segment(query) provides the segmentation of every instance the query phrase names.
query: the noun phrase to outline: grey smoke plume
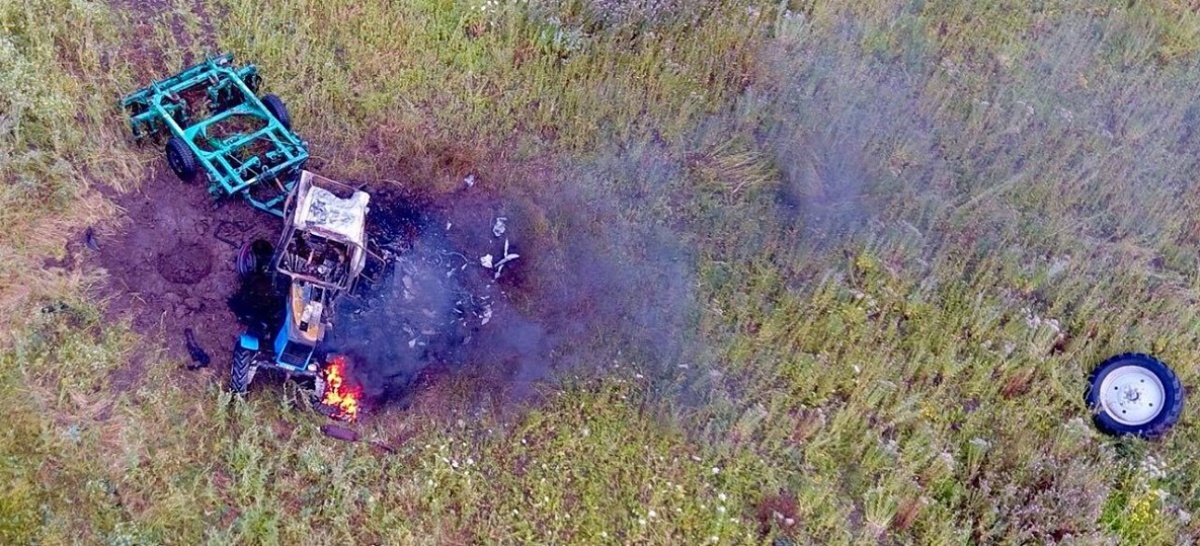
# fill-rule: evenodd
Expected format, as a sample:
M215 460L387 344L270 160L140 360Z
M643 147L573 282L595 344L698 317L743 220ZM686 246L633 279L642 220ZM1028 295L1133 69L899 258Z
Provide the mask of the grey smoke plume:
M557 191L494 197L479 188L465 188L440 205L416 210L381 197L373 208L370 229L393 263L342 305L327 348L350 355L355 363L352 375L369 399L380 401L403 394L424 371L468 369L502 391L528 392L536 382L551 381L563 375L589 376L611 362L649 374L673 364L684 347L694 281L692 262L680 240L663 222L640 212L641 200L659 199L674 171L660 155L642 150L619 152L595 162L563 164L543 181ZM499 271L482 266L479 259L487 252L497 263L503 256L503 241L510 241L511 253L521 255ZM506 218L504 235L498 238L491 230L494 215ZM534 227L538 223L551 228L540 234Z
M815 241L844 241L855 233L869 240L914 238L928 256L944 243L975 245L983 252L1001 251L1006 239L1054 236L1045 246L1130 237L1161 246L1178 207L1191 205L1179 199L1194 185L1197 108L1191 92L1200 76L1195 60L1158 61L1154 34L1122 17L1065 16L1058 24L1040 30L1023 48L982 53L966 61L954 56L934 56L922 25L928 24L914 5L899 9L887 30L848 18L831 25L809 25L796 19L784 23L776 40L763 52L769 69L762 85L744 98L741 108L760 112L764 120L758 131L760 145L772 153L780 174L784 218L802 227L797 243L806 247ZM863 46L882 35L897 38L877 47Z
M552 169L506 175L533 177L478 198L488 179L461 195L443 196L432 214L411 215L411 248L396 272L381 281L367 311L348 306L348 316L339 319L334 347L359 354L371 394L386 397L400 391L428 367L471 368L503 385L523 385L563 375L593 373L615 361L649 374L665 374L709 353L696 333L697 255L734 265L769 253L776 265L827 261L832 248L907 239L926 256L948 240L990 252L1030 229L1056 237L1108 238L1132 234L1154 244L1169 242L1170 213L1196 164L1195 111L1188 98L1199 71L1180 68L1113 69L1113 46L1123 29L1082 18L1052 29L1016 59L997 60L994 75L933 57L923 39L899 40L894 48L864 49L868 29L853 19L820 29L797 22L782 22L777 38L762 51L764 73L733 106L671 143L650 134L596 151L589 159L560 159ZM688 157L721 144L743 134L746 149L766 159L774 173L771 182L736 194L700 188ZM507 234L520 257L497 280L477 263L483 252L498 253L488 227L501 209L509 219ZM919 25L919 11L901 10L896 26ZM442 325L460 320L454 328L423 328L431 314Z

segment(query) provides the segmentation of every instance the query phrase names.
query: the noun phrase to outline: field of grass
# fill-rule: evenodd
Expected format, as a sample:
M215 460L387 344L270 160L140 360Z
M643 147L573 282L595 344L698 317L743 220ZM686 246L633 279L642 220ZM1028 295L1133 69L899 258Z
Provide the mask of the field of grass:
M1200 379L1200 193L1199 16L1182 2L873 0L868 2L581 0L343 2L222 0L164 3L156 11L78 0L0 1L0 390L0 544L333 544L811 544L1182 544L1200 541L1200 415L1191 403L1173 433L1158 441L1107 438L1094 430L1082 398L1090 368L1114 352L1151 351L1174 365L1188 389ZM125 144L116 98L194 58L213 43L261 66L269 90L283 96L327 174L379 183L397 180L443 194L474 172L543 218L544 247L579 245L616 256L613 272L649 279L616 297L613 309L632 325L585 333L591 357L575 359L534 403L482 404L469 378L450 376L407 411L357 425L367 441L344 445L321 436L319 415L290 407L302 396L292 387L242 400L182 377L156 341L105 319L101 274L44 266L72 236L123 214L98 188L134 189L161 157ZM110 384L139 346L150 364L140 384L121 392Z

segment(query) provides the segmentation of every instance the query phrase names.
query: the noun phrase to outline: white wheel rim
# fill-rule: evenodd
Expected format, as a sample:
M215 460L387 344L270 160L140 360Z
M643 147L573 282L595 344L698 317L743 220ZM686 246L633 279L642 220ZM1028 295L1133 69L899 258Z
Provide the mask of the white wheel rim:
M1117 368L1106 375L1101 384L1100 403L1106 413L1118 423L1129 426L1143 425L1151 421L1163 411L1165 400L1165 389L1160 379L1148 369L1140 366L1131 365Z

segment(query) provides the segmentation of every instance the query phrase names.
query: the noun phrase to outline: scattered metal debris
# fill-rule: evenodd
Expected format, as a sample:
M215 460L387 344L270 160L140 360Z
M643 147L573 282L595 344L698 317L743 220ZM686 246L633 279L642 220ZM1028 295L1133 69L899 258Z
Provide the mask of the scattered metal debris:
M518 254L509 252L510 247L508 239L505 239L504 256L500 261L495 263L496 272L493 279L498 279L505 264L514 260L521 256Z
M185 328L184 332L186 341L186 345L189 355L193 362L187 365L188 370L193 370L208 366L210 362L210 356L200 347L195 338L194 331L190 328Z
M342 320L330 346L365 354L363 369L373 366L370 377L399 377L410 369L422 367L427 360L453 358L458 348L478 344L480 328L493 328L508 319L503 284L493 280L519 256L506 219L492 212L474 222L450 221L445 218L420 226L419 231L402 233L403 245L392 243L383 235L378 244L386 252L391 244L396 249L380 274L378 286L340 311ZM452 228L460 232L456 238L468 239L468 246L458 247L445 233ZM487 236L488 231L501 234L499 238Z
M348 442L357 442L359 439L359 435L356 431L337 425L323 425L320 429L323 434L332 438Z
M505 264L517 259L521 255L510 252L510 243L507 238L505 241L503 258L498 261L490 254L486 254L480 258L480 262L483 267L496 270L494 277L498 279Z
M84 232L84 242L86 247L93 251L99 251L100 247L95 235L95 231L93 227L87 227Z
M467 176L464 180L465 185L472 188L476 181L476 176L472 173Z
M59 301L59 302L47 305L41 308L41 312L46 314L50 314L67 310L71 307L67 303Z

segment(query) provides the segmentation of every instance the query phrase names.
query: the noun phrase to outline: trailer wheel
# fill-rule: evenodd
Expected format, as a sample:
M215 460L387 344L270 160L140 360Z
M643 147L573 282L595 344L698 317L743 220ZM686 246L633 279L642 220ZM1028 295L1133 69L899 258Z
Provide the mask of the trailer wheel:
M195 179L198 171L198 162L193 152L183 140L177 137L171 137L166 144L166 155L169 166L178 177L185 182L190 182Z
M254 361L254 352L239 345L234 348L233 363L231 371L230 389L233 393L244 395L248 390L248 386L252 381L257 369L257 365Z
M1086 399L1096 425L1101 431L1113 435L1134 435L1149 438L1161 436L1177 423L1182 412L1184 393L1178 376L1165 364L1152 356L1136 353L1127 353L1111 357L1096 367L1091 374Z
M289 113L283 101L277 96L273 94L266 94L261 100L264 106L273 117L286 129L291 130L291 122Z

